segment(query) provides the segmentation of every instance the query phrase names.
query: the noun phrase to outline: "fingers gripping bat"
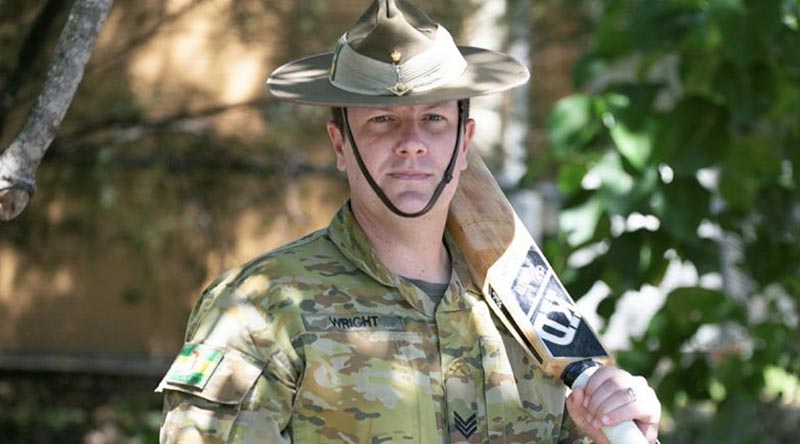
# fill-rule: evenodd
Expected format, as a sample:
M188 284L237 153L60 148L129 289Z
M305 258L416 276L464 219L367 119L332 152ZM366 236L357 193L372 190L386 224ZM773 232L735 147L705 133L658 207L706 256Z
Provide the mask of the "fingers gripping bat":
M504 326L546 373L560 378L570 387L583 387L599 365L610 364L613 359L600 341L596 333L580 314L575 303L563 286L532 237L515 212L478 153L471 149L468 154L469 169L462 172L458 188L450 206L447 227L464 256L474 280L481 288L484 298ZM611 444L647 444L647 440L631 420L616 426L603 428Z

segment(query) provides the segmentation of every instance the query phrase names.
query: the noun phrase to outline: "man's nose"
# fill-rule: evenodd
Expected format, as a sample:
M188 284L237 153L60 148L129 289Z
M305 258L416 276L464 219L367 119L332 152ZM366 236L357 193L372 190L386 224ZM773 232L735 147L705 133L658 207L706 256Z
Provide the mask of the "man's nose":
M427 154L427 147L421 135L419 125L415 123L412 123L404 126L400 139L395 149L396 154L402 156L423 156Z

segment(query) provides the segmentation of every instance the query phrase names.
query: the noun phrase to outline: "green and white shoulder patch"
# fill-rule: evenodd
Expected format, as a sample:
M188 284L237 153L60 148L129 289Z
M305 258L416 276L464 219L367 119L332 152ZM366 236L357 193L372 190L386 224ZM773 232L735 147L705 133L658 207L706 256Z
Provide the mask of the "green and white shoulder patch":
M166 382L194 387L195 388L201 390L206 386L211 376L219 365L223 358L223 352L216 348L202 344L185 344L180 353L169 369L164 379Z

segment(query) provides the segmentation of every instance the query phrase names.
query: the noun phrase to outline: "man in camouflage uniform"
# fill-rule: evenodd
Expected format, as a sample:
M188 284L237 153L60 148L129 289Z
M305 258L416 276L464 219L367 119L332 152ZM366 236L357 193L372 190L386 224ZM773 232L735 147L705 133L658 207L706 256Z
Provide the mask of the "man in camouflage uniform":
M273 443L277 444L368 443L562 443L605 442L600 425L634 419L650 441L655 443L661 405L645 381L611 366L594 374L586 388L569 395L561 382L544 374L500 326L472 282L460 253L445 232L446 216L476 125L468 116L468 97L502 91L527 81L527 70L508 56L476 48L456 47L446 30L404 1L376 0L331 53L306 58L280 67L267 82L274 95L292 101L334 107L334 118L327 128L339 168L347 173L352 196L333 218L330 226L258 258L222 276L205 291L190 316L183 349L157 389L166 395L161 441L165 443Z

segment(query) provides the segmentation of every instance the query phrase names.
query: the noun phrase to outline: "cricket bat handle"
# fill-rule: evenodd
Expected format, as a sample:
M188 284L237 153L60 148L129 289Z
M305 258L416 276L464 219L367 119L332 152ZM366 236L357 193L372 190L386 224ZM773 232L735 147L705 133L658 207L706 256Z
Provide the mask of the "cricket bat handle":
M633 421L627 421L613 426L602 427L604 433L611 444L650 444L641 431ZM600 364L596 364L582 365L576 369L580 373L570 376L575 379L570 385L568 376L561 376L570 388L584 388L587 384L591 376L600 368ZM569 368L565 371L565 375L569 372Z

